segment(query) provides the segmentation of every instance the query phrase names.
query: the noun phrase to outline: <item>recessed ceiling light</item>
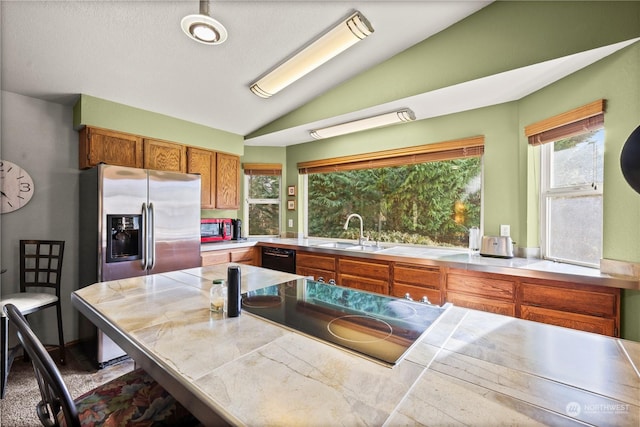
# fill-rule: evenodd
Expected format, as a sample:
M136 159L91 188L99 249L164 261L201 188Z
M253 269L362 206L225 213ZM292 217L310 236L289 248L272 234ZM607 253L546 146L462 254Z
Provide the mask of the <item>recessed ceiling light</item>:
M200 0L200 13L185 16L181 22L181 26L185 34L192 39L203 44L214 45L223 43L227 38L228 34L226 29L221 23L209 16L209 2L205 0Z

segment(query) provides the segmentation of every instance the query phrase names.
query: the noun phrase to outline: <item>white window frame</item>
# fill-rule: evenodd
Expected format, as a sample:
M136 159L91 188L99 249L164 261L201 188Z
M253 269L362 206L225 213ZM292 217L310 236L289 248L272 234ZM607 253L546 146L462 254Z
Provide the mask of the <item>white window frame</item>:
M578 262L549 256L549 251L551 240L549 225L549 200L555 198L567 197L598 196L603 197L604 182L594 188L592 185L587 184L563 187L561 188L551 188L551 159L555 141L544 144L540 147L541 163L541 180L540 203L540 232L541 254L542 258L555 261L590 267L599 267L599 265ZM602 247L600 249L602 254Z
M283 188L282 187L282 175L278 175L280 191L277 199L257 199L246 197L243 209L243 216L245 223L243 227L246 231L246 235L249 237L279 237L282 230L282 220L283 210L281 205ZM249 235L250 226L249 209L251 204L273 204L278 205L278 233L274 235ZM249 192L249 180L251 175L244 174L244 188L247 196Z

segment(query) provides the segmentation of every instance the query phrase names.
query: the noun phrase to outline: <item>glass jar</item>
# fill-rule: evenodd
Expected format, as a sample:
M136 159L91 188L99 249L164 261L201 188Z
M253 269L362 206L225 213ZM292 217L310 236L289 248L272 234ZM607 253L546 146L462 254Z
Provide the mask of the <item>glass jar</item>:
M210 311L216 313L223 313L227 311L227 289L226 280L218 279L213 281L210 291Z

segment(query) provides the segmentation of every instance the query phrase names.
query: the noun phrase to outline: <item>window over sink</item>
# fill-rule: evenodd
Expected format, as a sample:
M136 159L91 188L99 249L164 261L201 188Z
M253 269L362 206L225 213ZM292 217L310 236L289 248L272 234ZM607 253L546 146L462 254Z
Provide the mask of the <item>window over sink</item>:
M364 219L364 234L374 241L468 248L468 229L473 226L480 227L481 222L482 184L482 156L484 149L484 137L476 137L463 140L425 145L400 151L392 150L367 154L366 158L350 157L298 164L299 171L304 177L306 199L306 236L316 237L356 239L360 236L357 222L344 231L343 226L349 213L359 213Z

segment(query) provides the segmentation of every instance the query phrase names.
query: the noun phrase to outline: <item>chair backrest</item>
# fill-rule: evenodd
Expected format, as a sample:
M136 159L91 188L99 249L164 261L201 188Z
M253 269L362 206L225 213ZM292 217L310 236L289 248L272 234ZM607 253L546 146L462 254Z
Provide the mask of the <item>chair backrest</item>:
M37 415L44 426L59 426L57 415L62 410L64 415L64 419L67 426L81 426L75 404L65 384L59 371L51 357L30 327L26 319L14 304L6 304L4 308L6 315L17 330L19 340L32 361L42 399L36 407Z
M60 289L62 266L65 242L52 240L20 240L20 288L21 292L26 292L28 287L43 287L54 288L57 296L60 297Z

